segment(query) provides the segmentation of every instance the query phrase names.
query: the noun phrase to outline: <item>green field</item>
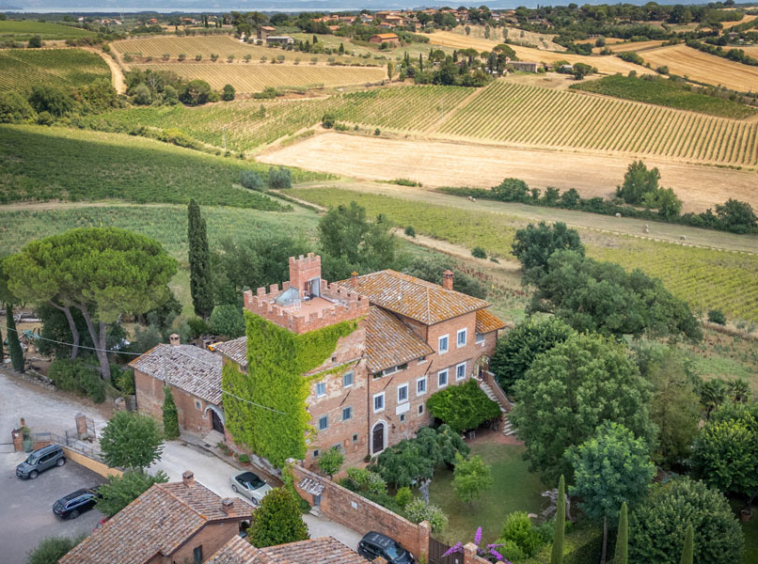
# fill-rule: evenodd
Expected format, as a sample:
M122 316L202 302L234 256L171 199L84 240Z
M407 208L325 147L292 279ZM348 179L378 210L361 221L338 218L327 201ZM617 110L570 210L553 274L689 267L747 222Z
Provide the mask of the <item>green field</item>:
M652 79L614 75L570 85L572 89L643 102L685 110L689 110L717 116L738 119L749 117L755 114L758 110L728 99L724 99L693 91L689 85L660 77Z
M220 205L271 210L283 209L279 202L236 185L243 170L250 169L266 172L267 167L235 159L218 157L143 138L124 135L34 126L0 126L0 177L3 187L0 193L0 203L59 200L70 201L91 201L114 199L138 203L186 203L192 198L205 205ZM293 171L293 180L319 178L312 173Z
M43 40L60 40L91 36L95 35L90 31L70 26L52 23L33 21L35 20L25 20L19 21L8 20L4 21L0 21L0 40L9 39L13 39L19 41L24 41L35 35L40 35Z
M720 309L731 319L758 323L758 256L691 247L636 238L628 236L604 234L601 238L592 232L585 232L588 255L597 259L613 261L629 269L638 268L653 276L660 277L673 294L688 301L696 311L706 312L710 309ZM420 203L398 198L333 188L293 189L292 194L302 199L324 206L336 205L356 201L367 209L370 217L381 213L398 226L413 226L417 233L471 248L482 247L491 255L508 257L516 229L526 224L527 220L497 213L463 210L448 206Z
M0 90L29 90L32 86L48 85L66 89L88 84L99 78L111 78L111 73L107 64L99 55L80 49L57 49L35 50L9 49L0 51Z

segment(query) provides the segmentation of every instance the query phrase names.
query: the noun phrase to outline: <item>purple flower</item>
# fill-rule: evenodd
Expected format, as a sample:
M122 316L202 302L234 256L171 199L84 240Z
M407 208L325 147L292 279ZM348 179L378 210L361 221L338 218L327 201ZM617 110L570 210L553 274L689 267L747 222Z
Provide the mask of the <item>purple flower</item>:
M477 546L479 546L481 542L482 538L482 528L480 525L477 530L475 535L474 542Z
M458 542L444 553L443 552L442 558L443 558L452 554L453 553L458 552L462 552L463 550L463 544L460 542Z
M507 564L511 564L510 561L506 560L502 555L493 548L490 548L490 554L496 558L498 562L503 562Z

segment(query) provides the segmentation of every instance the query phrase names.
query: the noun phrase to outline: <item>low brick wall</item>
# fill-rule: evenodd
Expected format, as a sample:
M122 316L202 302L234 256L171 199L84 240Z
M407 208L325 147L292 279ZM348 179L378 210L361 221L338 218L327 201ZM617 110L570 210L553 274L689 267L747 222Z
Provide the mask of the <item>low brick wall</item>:
M106 478L113 476L121 477L124 473L120 470L111 468L100 462L89 458L80 453L73 450L67 447L63 447L64 452L67 459L83 466Z
M321 516L341 524L363 535L371 531L379 532L394 539L418 558L428 553L430 530L428 523L415 524L381 506L366 499L361 496L342 487L326 478L313 473L296 464L291 466L295 486L302 497L313 504L313 495L300 487L301 480L308 479L325 487L321 495L320 508Z

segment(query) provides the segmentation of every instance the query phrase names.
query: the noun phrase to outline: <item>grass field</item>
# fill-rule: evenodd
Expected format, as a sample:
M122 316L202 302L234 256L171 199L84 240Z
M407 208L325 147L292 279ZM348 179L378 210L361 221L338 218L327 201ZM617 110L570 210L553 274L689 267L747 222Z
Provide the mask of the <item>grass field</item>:
M239 179L241 171L248 169L265 171L267 167L243 161L221 158L138 137L33 126L0 126L0 177L3 187L0 193L0 203L59 200L74 201L114 199L139 203L163 202L170 203L186 203L192 198L205 205L222 205L261 209L282 209L277 201L234 185ZM314 174L295 171L294 179L313 179Z
M661 66L667 66L672 74L686 77L696 82L726 87L741 92L755 91L758 87L758 67L746 65L710 54L680 44L645 51L643 55L645 62L649 62L653 68Z
M638 268L650 275L661 278L673 294L688 301L695 310L722 309L730 319L741 319L754 323L758 322L758 256L689 247L610 234L599 236L594 234L587 238L587 252L590 257L616 262L628 269ZM331 188L293 189L293 195L323 206L337 205L355 201L366 208L369 215L374 216L381 213L398 226L412 225L418 233L471 248L480 246L490 254L503 257L509 255L515 231L526 222L522 219L500 214L452 208L448 206L418 203L403 199Z
M474 39L490 41L503 44L505 37L514 44L520 43L533 45L540 49L555 51L565 51L565 47L553 42L554 35L548 34L542 34L510 27L500 28L490 28L490 39L486 38L485 26L479 25L467 25L454 28L453 32L470 39ZM470 33L465 33L468 26Z
M662 40L651 40L649 41L630 42L607 44L607 48L615 53L631 51L639 51L656 47L660 47L662 44Z
M587 98L570 92L509 84L506 79L488 86L484 92L462 107L438 131L457 139L478 139L541 147L574 148L659 156L697 162L754 166L758 164L758 125L611 98Z
M756 115L758 110L728 99L724 99L693 91L688 89L686 84L663 78L652 80L636 77L614 75L595 80L584 81L571 86L571 89L584 91L659 105L729 118L740 119Z
M7 20L5 21L0 21L0 40L7 39L13 39L19 41L24 41L35 35L40 35L43 40L58 40L76 38L95 35L87 30L60 24L43 22L39 22L35 20L29 20L17 21Z
M26 90L34 86L47 85L69 88L88 84L99 78L110 78L110 69L103 59L94 53L79 49L58 49L30 50L12 49L0 51L0 90Z
M210 63L157 63L145 65L132 65L133 68L171 71L187 79L202 79L209 83L213 89L221 89L226 84L232 84L239 93L262 91L267 87L331 87L366 84L380 81L386 78L386 69L373 67L351 67L308 65L276 64Z

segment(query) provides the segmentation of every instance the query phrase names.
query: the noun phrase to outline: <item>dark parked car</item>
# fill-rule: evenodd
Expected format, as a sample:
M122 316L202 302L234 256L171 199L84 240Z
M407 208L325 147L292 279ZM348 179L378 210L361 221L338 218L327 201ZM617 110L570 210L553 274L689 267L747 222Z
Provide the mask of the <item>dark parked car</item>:
M96 489L80 489L56 501L53 507L54 514L62 518L75 519L81 514L93 508L97 502L98 496Z
M32 452L29 456L26 461L20 464L16 468L16 476L23 479L36 479L39 473L56 466L63 466L66 461L65 455L62 448L58 445L50 445Z
M369 532L363 537L358 546L358 552L367 559L372 560L378 557L382 557L390 564L414 564L415 562L413 555L394 540L378 532Z

